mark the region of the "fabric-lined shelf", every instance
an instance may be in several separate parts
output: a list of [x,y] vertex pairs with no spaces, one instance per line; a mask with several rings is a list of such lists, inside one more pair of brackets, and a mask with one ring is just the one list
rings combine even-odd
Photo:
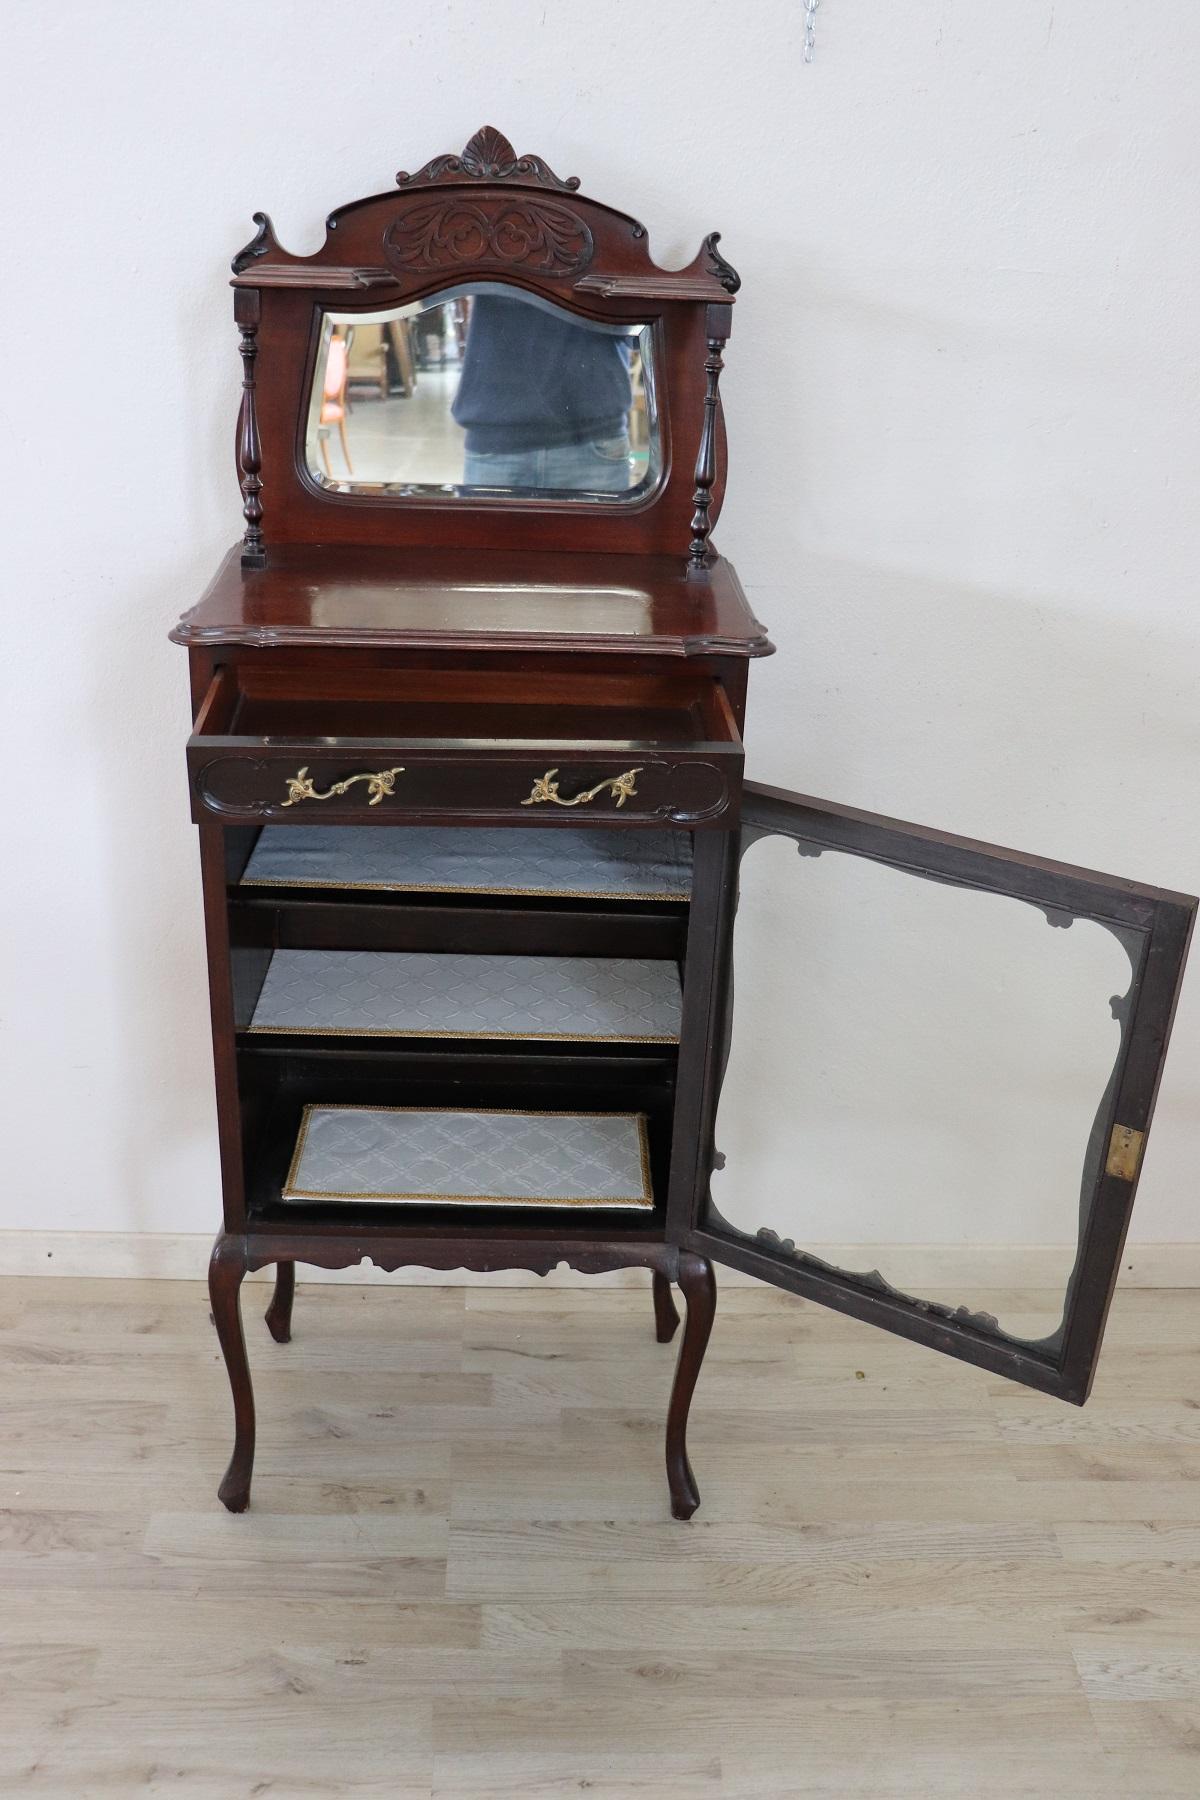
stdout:
[[483,1205],[653,1210],[645,1114],[538,1113],[309,1105],[305,1109],[281,1200],[292,1203]]
[[278,1034],[551,1040],[675,1044],[679,1039],[681,1000],[677,965],[659,960],[325,950],[275,950],[249,1026],[250,1034]]
[[691,841],[688,832],[561,827],[463,828],[288,825],[263,828],[241,879],[241,885],[255,887],[310,887],[405,892],[454,893],[641,901],[680,901],[690,897],[692,868]]

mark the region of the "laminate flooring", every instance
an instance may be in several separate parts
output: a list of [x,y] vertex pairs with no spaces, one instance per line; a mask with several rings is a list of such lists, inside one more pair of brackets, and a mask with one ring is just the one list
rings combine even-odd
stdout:
[[[1193,1800],[1200,1791],[1200,1292],[1119,1292],[1093,1401],[1081,1412],[769,1290],[725,1290],[692,1414],[691,1451],[704,1503],[687,1525],[669,1519],[661,1437],[675,1348],[655,1344],[649,1289],[298,1287],[292,1344],[274,1345],[260,1319],[270,1289],[247,1284],[244,1307],[260,1416],[252,1510],[230,1517],[214,1497],[231,1441],[230,1401],[202,1283],[10,1279],[0,1282],[0,1795],[380,1796],[398,1800],[816,1800],[816,1796],[994,1800]],[[1047,1316],[1043,1295],[990,1299],[1030,1319]]]

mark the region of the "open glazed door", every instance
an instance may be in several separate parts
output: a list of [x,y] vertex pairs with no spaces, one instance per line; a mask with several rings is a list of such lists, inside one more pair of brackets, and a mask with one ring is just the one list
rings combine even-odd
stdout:
[[[1121,1257],[1196,907],[1194,899],[749,783],[744,792],[739,917],[734,939],[733,1023],[716,1128],[717,1162],[687,1246],[808,1298],[1077,1404],[1087,1397]],[[1037,1284],[1038,1299],[1013,1292]]]

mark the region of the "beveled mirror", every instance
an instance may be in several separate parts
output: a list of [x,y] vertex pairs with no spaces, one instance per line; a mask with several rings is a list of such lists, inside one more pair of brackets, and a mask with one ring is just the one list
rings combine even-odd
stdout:
[[661,469],[652,327],[635,322],[610,324],[581,318],[539,296],[499,282],[478,282],[441,291],[407,305],[366,312],[324,310],[309,402],[305,465],[313,481],[342,493],[405,497],[470,495],[479,499],[546,496],[628,504],[652,491]]

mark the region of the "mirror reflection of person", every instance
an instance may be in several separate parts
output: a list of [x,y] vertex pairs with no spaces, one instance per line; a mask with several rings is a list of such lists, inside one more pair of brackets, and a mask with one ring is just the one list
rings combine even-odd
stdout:
[[631,339],[594,329],[522,299],[486,293],[473,296],[462,371],[451,413],[466,433],[464,483],[469,486],[623,492],[631,485],[631,464],[629,435]]

